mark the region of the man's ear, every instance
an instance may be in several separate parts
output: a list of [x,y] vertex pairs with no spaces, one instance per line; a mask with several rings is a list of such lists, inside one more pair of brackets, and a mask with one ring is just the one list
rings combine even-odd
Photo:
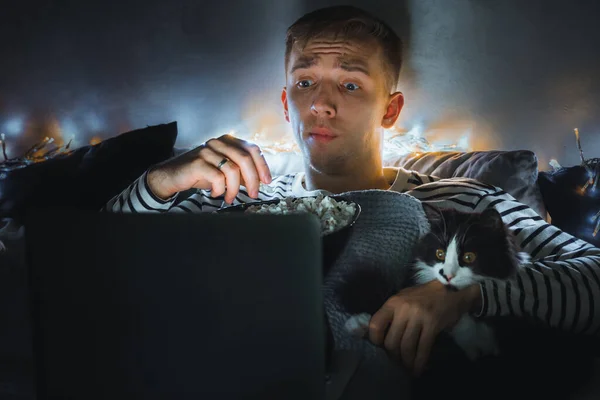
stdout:
[[290,122],[289,115],[288,105],[287,96],[287,90],[285,86],[282,91],[281,98],[282,103],[283,105],[285,118],[287,122]]
[[388,103],[387,109],[382,121],[382,125],[385,129],[389,129],[393,127],[397,120],[403,107],[404,103],[404,98],[402,92],[396,92],[390,96]]

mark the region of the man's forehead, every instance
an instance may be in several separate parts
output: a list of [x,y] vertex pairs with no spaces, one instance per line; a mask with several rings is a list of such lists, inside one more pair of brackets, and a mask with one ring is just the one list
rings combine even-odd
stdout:
[[335,66],[344,68],[344,66],[352,65],[352,70],[362,71],[367,75],[371,75],[377,67],[380,56],[379,48],[376,43],[369,46],[368,43],[348,40],[339,40],[315,39],[308,42],[303,46],[299,44],[293,47],[290,55],[289,72],[293,72],[297,69],[306,68],[320,63],[324,57],[330,58],[335,58]]
[[292,55],[296,58],[304,58],[313,57],[324,54],[331,54],[346,58],[355,59],[362,59],[367,60],[374,56],[379,50],[377,43],[373,43],[369,41],[343,40],[328,39],[325,38],[321,39],[313,39],[303,44],[299,43],[293,46]]

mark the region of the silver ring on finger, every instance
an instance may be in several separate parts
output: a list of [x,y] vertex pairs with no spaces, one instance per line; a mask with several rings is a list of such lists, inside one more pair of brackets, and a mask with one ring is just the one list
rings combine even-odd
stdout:
[[217,168],[220,170],[229,160],[228,158],[224,158],[218,163]]

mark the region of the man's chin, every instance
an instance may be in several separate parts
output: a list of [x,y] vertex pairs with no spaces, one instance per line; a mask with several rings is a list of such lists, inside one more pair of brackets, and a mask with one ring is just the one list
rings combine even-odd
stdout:
[[335,157],[327,157],[327,155],[322,155],[318,157],[313,156],[309,156],[308,160],[311,169],[321,174],[330,175],[337,175],[342,174],[348,170],[348,164],[345,158]]

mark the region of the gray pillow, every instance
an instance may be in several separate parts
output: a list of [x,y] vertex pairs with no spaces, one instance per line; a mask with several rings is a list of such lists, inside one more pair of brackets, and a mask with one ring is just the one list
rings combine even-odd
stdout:
[[442,178],[465,177],[474,179],[501,188],[521,202],[529,206],[545,219],[547,215],[542,196],[537,184],[538,172],[538,159],[533,151],[525,150],[518,150],[514,151],[485,151],[463,152],[437,152],[411,153],[398,157],[392,162],[386,162],[387,165],[395,166]]

